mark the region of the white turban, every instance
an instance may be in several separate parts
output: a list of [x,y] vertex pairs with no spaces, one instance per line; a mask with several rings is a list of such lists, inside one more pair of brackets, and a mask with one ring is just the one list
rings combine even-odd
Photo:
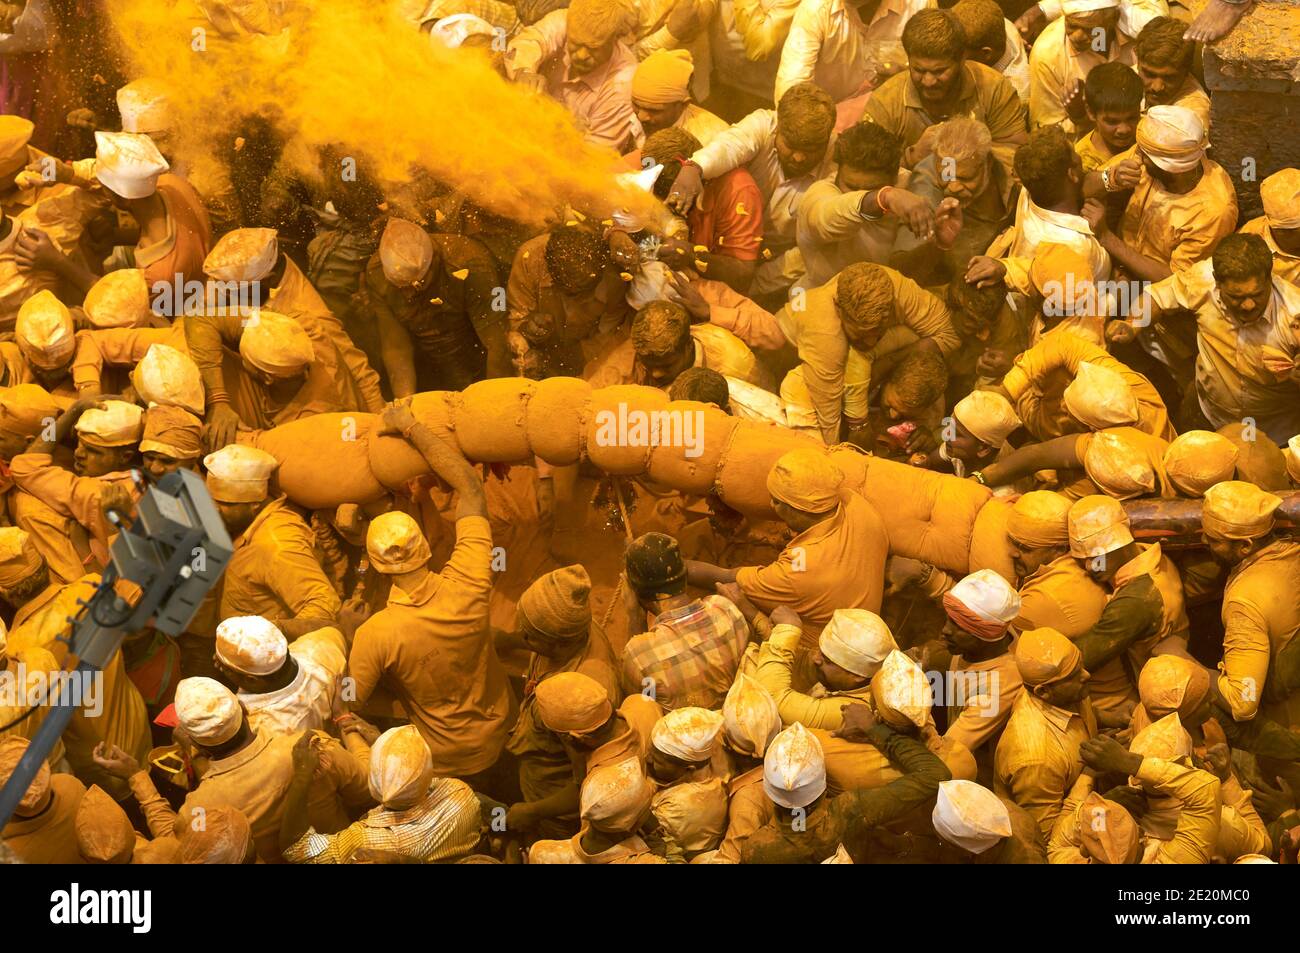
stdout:
[[994,846],[1002,839],[1011,835],[1012,831],[1009,813],[1003,801],[987,788],[974,782],[963,780],[948,780],[940,783],[932,819],[935,830],[946,840],[972,853],[980,854]]
[[722,709],[725,737],[731,747],[742,754],[754,757],[762,757],[773,739],[782,728],[782,724],[776,701],[763,685],[744,673],[739,673],[727,694]]
[[1152,106],[1139,122],[1137,129],[1137,145],[1145,155],[1162,170],[1172,173],[1188,172],[1201,164],[1208,143],[1204,126],[1197,115],[1185,107],[1173,105]]
[[427,744],[416,727],[409,724],[390,729],[379,736],[371,750],[369,770],[369,787],[372,795],[386,807],[399,810],[411,807],[425,797],[434,774],[433,760]]
[[889,653],[898,647],[885,622],[875,613],[862,609],[837,609],[820,635],[819,648],[822,654],[836,665],[858,676],[869,677],[876,673]]
[[1070,414],[1093,430],[1135,424],[1139,418],[1139,406],[1131,387],[1121,374],[1111,369],[1084,360],[1079,365],[1074,379],[1065,389],[1063,395],[1064,405]]
[[789,809],[806,807],[823,794],[827,786],[825,761],[820,742],[802,723],[795,722],[777,735],[768,748],[764,761],[764,789],[769,798],[777,804]]
[[724,717],[721,713],[698,707],[684,707],[668,712],[653,727],[651,737],[652,745],[662,753],[689,763],[707,762],[712,755],[717,738],[723,727]]
[[954,585],[950,593],[982,620],[990,622],[1009,623],[1020,615],[1021,602],[1019,595],[998,572],[990,569],[982,569],[966,576]]
[[1005,442],[1008,436],[1023,424],[1008,400],[1001,395],[990,391],[973,391],[957,403],[953,410],[953,417],[979,441],[989,446],[1000,448]]

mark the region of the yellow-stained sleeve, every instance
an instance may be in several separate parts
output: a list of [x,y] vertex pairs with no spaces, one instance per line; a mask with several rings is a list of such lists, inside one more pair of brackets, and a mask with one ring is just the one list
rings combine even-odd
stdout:
[[485,517],[469,516],[456,520],[456,542],[450,557],[440,573],[441,579],[437,597],[439,613],[460,618],[469,623],[486,619],[492,582],[492,541],[490,523]]
[[1253,719],[1257,713],[1271,658],[1271,648],[1267,620],[1258,605],[1247,597],[1235,595],[1229,589],[1221,609],[1225,633],[1223,641],[1223,658],[1220,663],[1217,684],[1219,692],[1227,702],[1236,721],[1247,721]]
[[1230,848],[1225,859],[1230,862],[1243,854],[1256,853],[1268,856],[1272,854],[1273,848],[1272,839],[1265,824],[1253,804],[1253,792],[1242,789],[1234,774],[1221,783],[1220,798],[1222,806],[1220,835],[1218,840],[1219,850],[1215,853],[1223,853],[1224,848]]
[[1095,780],[1089,775],[1081,774],[1072,787],[1053,826],[1047,845],[1048,864],[1087,864],[1088,860],[1082,849],[1082,842],[1078,828],[1077,808],[1093,789]]
[[1148,790],[1178,800],[1180,808],[1176,831],[1171,840],[1161,842],[1157,852],[1148,862],[1156,864],[1207,864],[1211,862],[1220,827],[1220,780],[1208,772],[1152,757],[1145,757],[1136,775]]
[[1001,737],[995,756],[995,774],[1007,796],[1031,815],[1038,824],[1044,838],[1048,840],[1080,765],[1071,762],[1055,745],[1038,744],[1021,734],[1008,730]]
[[760,649],[757,667],[754,676],[775,698],[782,721],[786,725],[798,722],[811,729],[819,728],[833,730],[842,724],[842,710],[855,699],[844,697],[817,699],[792,688],[792,673],[796,650],[802,636],[801,627],[781,623],[774,627],[768,639]]
[[953,327],[947,307],[938,297],[926,291],[911,279],[891,270],[888,274],[894,285],[897,311],[902,324],[911,329],[920,339],[931,338],[945,356],[958,350],[962,342]]

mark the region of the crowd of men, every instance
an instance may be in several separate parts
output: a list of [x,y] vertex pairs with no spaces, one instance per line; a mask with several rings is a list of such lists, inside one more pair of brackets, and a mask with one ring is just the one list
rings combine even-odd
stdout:
[[[4,859],[24,863],[1295,863],[1300,837],[1300,539],[1289,535],[1300,505],[1300,169],[1264,168],[1246,185],[1211,157],[1213,103],[1198,78],[1202,50],[1251,18],[1251,0],[1212,0],[1194,12],[1157,0],[649,0],[436,0],[396,5],[393,23],[426,34],[431,56],[481,57],[522,95],[554,98],[589,142],[609,147],[609,175],[651,190],[674,215],[666,229],[562,207],[538,230],[427,176],[398,200],[376,179],[324,183],[274,159],[292,148],[291,132],[262,133],[256,164],[182,149],[168,76],[121,76],[107,107],[51,78],[71,56],[110,64],[113,33],[73,22],[62,0],[0,5],[0,617],[0,783],[8,780],[46,715],[37,689],[68,667],[67,621],[98,586],[118,524],[147,482],[184,467],[201,475],[235,546],[225,574],[184,633],[130,632],[3,829]],[[421,395],[506,377],[651,387],[747,421],[757,440],[800,439],[766,473],[767,515],[733,510],[725,491],[542,461],[483,465],[421,414]],[[337,478],[339,422],[371,414],[429,473],[384,496],[313,509],[280,486],[290,469],[326,488]],[[963,538],[955,507],[936,507],[918,534],[890,536],[922,477],[991,491],[1003,560],[926,561],[912,536]],[[211,0],[199,15],[232,44],[275,33],[277,3]],[[180,301],[193,285],[240,294],[235,307]],[[304,437],[277,455],[259,447],[259,436],[293,424]],[[872,492],[854,487],[829,450],[855,452]],[[1190,529],[1153,536],[1151,514],[1192,513]],[[1244,221],[1237,190],[1256,191],[1264,214]]]

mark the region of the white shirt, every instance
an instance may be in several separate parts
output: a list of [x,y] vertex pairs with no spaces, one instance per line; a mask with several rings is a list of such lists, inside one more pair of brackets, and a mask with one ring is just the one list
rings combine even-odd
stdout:
[[992,67],[1007,78],[1015,88],[1022,101],[1028,103],[1030,82],[1028,53],[1019,31],[1011,21],[1004,18],[1006,45],[1003,57]]
[[992,242],[986,254],[996,258],[1032,258],[1039,245],[1045,243],[1059,243],[1074,249],[1089,260],[1095,280],[1100,281],[1108,279],[1111,272],[1110,256],[1095,238],[1087,221],[1082,216],[1043,209],[1031,200],[1026,189],[1022,189],[1018,200],[1014,225]]
[[331,718],[338,695],[339,681],[346,667],[345,644],[341,633],[335,628],[324,628],[303,635],[289,645],[289,654],[298,664],[298,673],[291,683],[273,692],[253,694],[240,691],[237,696],[246,710],[251,730],[272,736],[293,734],[306,729],[324,728]]
[[812,80],[838,101],[854,96],[872,72],[884,44],[898,43],[906,20],[920,10],[936,6],[935,0],[882,0],[870,23],[863,23],[853,0],[805,0],[796,12],[783,50],[776,80],[774,101],[778,102],[785,91],[798,83]]

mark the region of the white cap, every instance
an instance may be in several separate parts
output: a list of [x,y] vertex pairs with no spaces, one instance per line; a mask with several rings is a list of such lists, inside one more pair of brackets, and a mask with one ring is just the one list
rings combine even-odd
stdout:
[[150,346],[131,374],[131,379],[138,395],[149,404],[179,407],[201,417],[205,407],[205,395],[200,371],[194,361],[186,354],[168,345],[156,343]]
[[96,282],[85,295],[82,307],[91,324],[97,329],[144,326],[152,315],[149,286],[143,270],[136,268],[110,270]]
[[1131,387],[1121,374],[1109,368],[1083,360],[1078,366],[1075,377],[1065,389],[1063,395],[1064,405],[1070,414],[1093,430],[1135,424],[1139,418],[1139,405]]
[[981,619],[989,622],[1010,623],[1020,615],[1021,601],[1019,595],[998,572],[990,569],[982,569],[966,576],[954,585],[949,593]]
[[277,232],[274,228],[237,228],[223,235],[205,258],[203,265],[204,272],[212,278],[221,281],[256,281],[267,276],[274,268],[279,256]]
[[414,725],[407,724],[385,731],[376,741],[371,750],[369,770],[369,785],[372,795],[387,808],[400,810],[413,806],[425,797],[434,774],[434,766],[429,748],[419,731]]
[[1061,5],[1063,14],[1070,15],[1120,7],[1119,0],[1063,0]]
[[387,280],[397,287],[408,287],[419,281],[429,269],[434,253],[434,244],[430,235],[417,224],[400,218],[389,218],[380,240],[379,255],[382,269]]
[[790,809],[806,807],[823,794],[827,787],[825,759],[819,740],[802,724],[795,722],[776,736],[769,746],[764,759],[764,790],[774,803]]
[[723,727],[724,718],[721,713],[698,707],[684,707],[668,712],[653,726],[651,740],[654,747],[663,753],[686,762],[697,763],[706,762],[711,758],[717,738]]
[[69,309],[49,290],[42,290],[26,299],[18,309],[14,333],[20,351],[30,364],[43,369],[56,369],[64,366],[75,350],[75,326]]
[[95,174],[98,181],[115,194],[125,199],[139,199],[155,194],[158,177],[170,167],[148,135],[96,131],[96,151]]
[[206,485],[214,500],[230,503],[259,501],[266,498],[270,476],[280,464],[270,453],[242,444],[230,444],[204,458],[203,465],[207,473]]
[[822,654],[836,665],[860,677],[870,677],[878,671],[885,658],[897,645],[888,627],[880,617],[868,609],[837,609],[819,637],[819,648]]
[[871,687],[877,711],[886,722],[897,726],[910,725],[921,727],[927,723],[933,700],[933,689],[919,665],[901,651],[895,650],[888,654],[879,672],[872,678]]
[[110,447],[129,446],[138,443],[142,437],[144,410],[138,405],[118,400],[104,400],[104,409],[92,408],[81,415],[74,428],[80,439],[91,445]]
[[580,791],[580,816],[595,829],[610,832],[631,832],[649,810],[654,787],[645,774],[641,759],[636,756],[613,765],[602,765],[589,772],[583,782]]
[[1134,542],[1127,514],[1117,499],[1103,495],[1090,495],[1077,500],[1071,507],[1067,517],[1071,556],[1085,559],[1108,554]]
[[459,48],[469,37],[479,35],[493,37],[496,32],[492,25],[482,18],[470,13],[458,13],[438,19],[430,31],[430,35],[434,42],[449,48]]
[[205,677],[190,677],[178,681],[174,698],[175,708],[180,727],[197,743],[210,747],[222,744],[236,735],[243,721],[243,713],[236,696],[222,684],[213,679]]
[[288,642],[282,632],[270,621],[260,616],[235,616],[222,621],[216,628],[216,656],[226,666],[248,675],[261,676],[272,674],[281,668],[288,654]]
[[754,757],[762,757],[771,741],[783,727],[776,701],[763,685],[744,673],[738,673],[735,681],[727,693],[722,710],[726,740],[737,752]]
[[992,391],[976,390],[959,400],[953,409],[953,418],[982,443],[1000,449],[1009,435],[1023,424],[1008,400],[1000,394]]
[[1191,737],[1185,729],[1177,712],[1173,712],[1148,725],[1137,733],[1129,745],[1129,753],[1171,761],[1191,756],[1193,748]]
[[981,854],[1012,833],[1010,815],[1005,803],[986,787],[968,780],[948,780],[940,783],[932,819],[936,832],[946,840],[972,853]]
[[169,100],[169,88],[163,81],[152,78],[140,78],[117,89],[116,98],[123,133],[146,134],[169,131],[173,126],[174,121]]

